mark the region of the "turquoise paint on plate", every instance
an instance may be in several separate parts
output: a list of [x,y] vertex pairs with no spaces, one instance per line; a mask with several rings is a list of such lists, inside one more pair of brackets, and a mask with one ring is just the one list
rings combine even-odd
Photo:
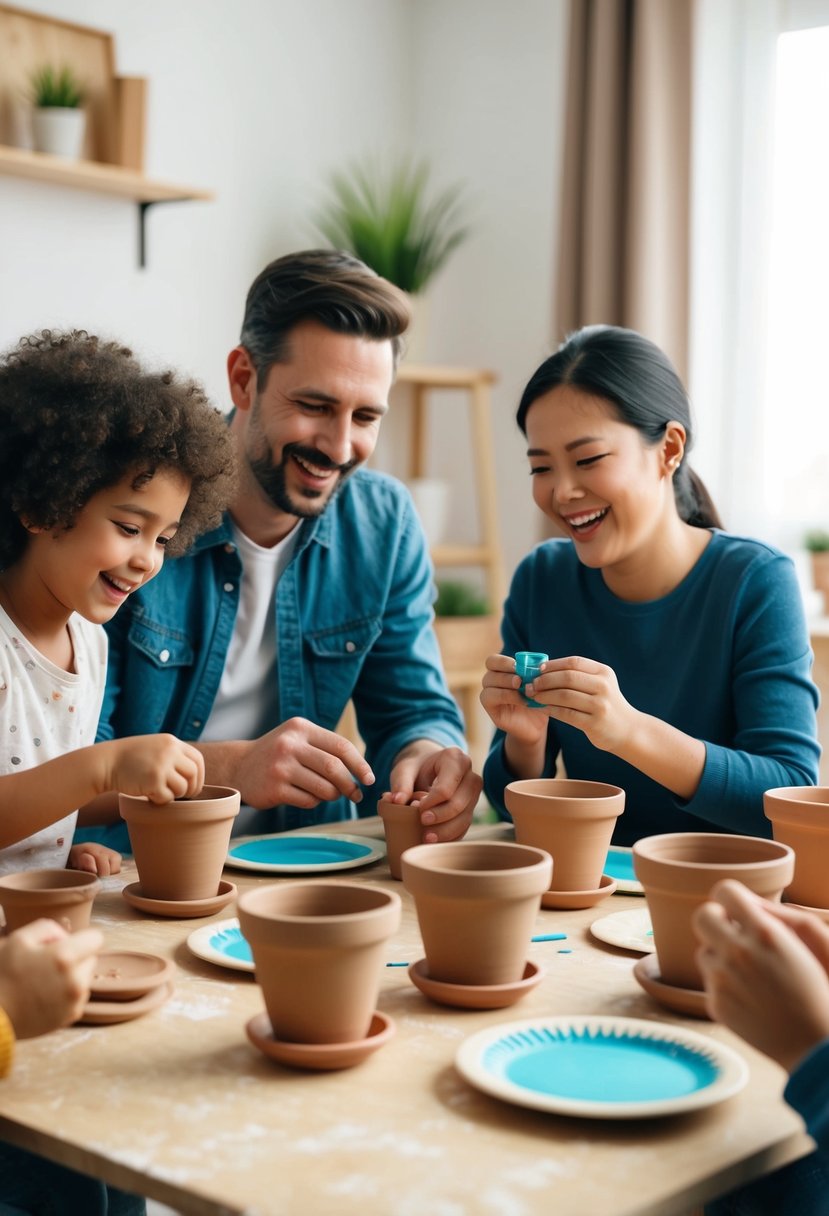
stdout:
[[676,1098],[691,1094],[712,1084],[720,1074],[719,1067],[704,1055],[679,1043],[623,1034],[564,1032],[539,1027],[506,1036],[489,1046],[482,1057],[482,1065],[495,1076],[499,1076],[528,1091],[564,1098],[606,1103],[646,1102]]
[[243,936],[240,929],[227,929],[217,933],[209,939],[209,946],[225,956],[246,962],[252,962],[253,958],[250,945]]
[[287,837],[253,841],[231,848],[229,856],[246,861],[275,866],[335,864],[370,856],[373,850],[364,845],[330,838],[310,837]]
[[612,849],[608,853],[604,867],[603,872],[618,880],[638,881],[634,869],[632,852],[618,852]]

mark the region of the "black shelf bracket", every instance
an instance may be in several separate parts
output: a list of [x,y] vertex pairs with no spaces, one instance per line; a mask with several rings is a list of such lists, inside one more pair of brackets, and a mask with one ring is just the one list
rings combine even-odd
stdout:
[[191,201],[190,199],[184,198],[180,199],[161,199],[138,202],[138,264],[140,269],[146,268],[147,258],[146,218],[150,207],[162,204]]

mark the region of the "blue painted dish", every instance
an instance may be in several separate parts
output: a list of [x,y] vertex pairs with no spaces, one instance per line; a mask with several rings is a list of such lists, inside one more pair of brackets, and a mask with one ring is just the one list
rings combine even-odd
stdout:
[[630,848],[619,846],[610,846],[603,869],[604,873],[616,879],[616,889],[618,893],[633,894],[644,894],[642,886],[636,877],[633,865],[633,854]]
[[675,1026],[632,1018],[576,1016],[524,1021],[491,1027],[465,1040],[456,1057],[456,1067],[472,1085],[505,1101],[543,1111],[593,1118],[628,1119],[680,1113],[722,1101],[742,1089],[748,1078],[747,1064],[734,1051],[698,1033]]
[[250,945],[243,936],[237,918],[230,918],[224,921],[203,926],[191,933],[187,939],[188,948],[196,956],[212,963],[232,969],[254,972],[254,965]]
[[277,873],[306,873],[348,869],[370,864],[385,856],[386,850],[383,842],[369,838],[345,835],[322,835],[298,832],[277,834],[251,838],[232,844],[225,861],[228,866],[260,872]]

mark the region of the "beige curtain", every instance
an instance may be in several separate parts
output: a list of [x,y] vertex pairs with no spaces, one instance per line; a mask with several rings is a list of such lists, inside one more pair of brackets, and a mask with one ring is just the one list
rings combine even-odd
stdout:
[[598,323],[623,325],[641,331],[664,349],[685,379],[687,371],[689,300],[689,194],[690,176],[692,0],[571,0],[567,110],[554,322],[556,340],[584,324]]

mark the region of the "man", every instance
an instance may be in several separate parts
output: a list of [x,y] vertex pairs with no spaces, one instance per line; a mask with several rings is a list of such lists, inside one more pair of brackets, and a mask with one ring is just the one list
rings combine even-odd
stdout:
[[[245,806],[234,832],[270,831],[352,817],[354,802],[371,815],[379,794],[389,789],[399,802],[419,792],[424,841],[451,840],[465,834],[482,785],[465,752],[460,715],[445,683],[431,622],[432,574],[425,541],[406,490],[392,478],[363,468],[374,450],[409,316],[404,295],[353,257],[334,251],[312,251],[282,257],[262,270],[248,293],[240,344],[228,355],[228,379],[234,410],[230,424],[239,460],[240,486],[224,522],[126,602],[111,625],[108,685],[99,730],[99,738],[164,731],[200,743],[209,783],[239,787]],[[366,757],[334,730],[349,699],[353,700]]]

